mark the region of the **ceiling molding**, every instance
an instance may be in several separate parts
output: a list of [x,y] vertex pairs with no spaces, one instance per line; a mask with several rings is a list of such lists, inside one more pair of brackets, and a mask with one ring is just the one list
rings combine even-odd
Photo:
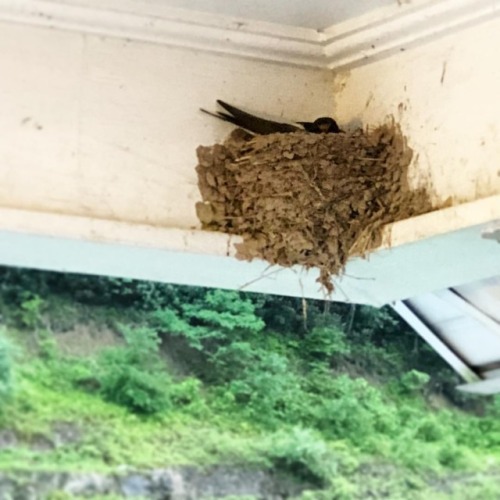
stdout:
[[362,65],[487,20],[500,14],[500,0],[414,0],[410,3],[402,0],[397,4],[375,9],[363,15],[334,25],[322,31],[167,7],[158,2],[145,2],[141,0],[0,0],[0,21],[12,22],[113,37],[248,58],[283,64],[326,69],[336,69]]
[[332,26],[324,31],[325,38],[324,47],[325,65],[331,69],[345,68],[362,65],[414,47],[490,19],[500,14],[500,0],[419,0],[406,3],[400,5],[396,4],[371,11],[364,15]]
[[132,0],[0,0],[0,21],[5,21],[107,36],[235,56],[244,57],[284,64],[310,67],[325,68],[325,63],[322,44],[322,37],[316,30],[209,14],[181,9],[168,8],[157,3],[149,3]]

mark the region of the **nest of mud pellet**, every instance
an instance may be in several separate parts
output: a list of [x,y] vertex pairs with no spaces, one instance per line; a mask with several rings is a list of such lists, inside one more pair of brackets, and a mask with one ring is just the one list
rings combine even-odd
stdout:
[[203,228],[243,236],[243,243],[237,245],[237,257],[244,259],[262,258],[270,263],[285,266],[300,265],[320,268],[319,282],[329,291],[333,289],[331,277],[341,273],[349,257],[355,255],[363,255],[380,245],[383,225],[429,211],[431,207],[428,195],[423,191],[411,191],[407,181],[407,171],[412,155],[397,125],[383,125],[369,132],[361,130],[339,134],[313,134],[305,132],[251,136],[238,129],[221,145],[197,148],[199,188],[204,201],[197,203],[196,209]]

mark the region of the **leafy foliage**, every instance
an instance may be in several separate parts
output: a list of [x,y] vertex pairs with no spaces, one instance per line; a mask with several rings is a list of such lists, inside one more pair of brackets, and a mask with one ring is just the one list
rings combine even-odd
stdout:
[[346,339],[345,333],[339,327],[317,326],[307,333],[301,346],[304,350],[304,354],[309,356],[314,359],[319,360],[326,361],[346,355],[350,353],[350,349]]
[[9,401],[13,393],[14,385],[13,363],[14,349],[13,345],[6,337],[4,331],[0,330],[0,410]]
[[196,300],[182,305],[179,312],[172,309],[156,310],[153,315],[153,321],[159,330],[168,333],[183,336],[191,347],[200,350],[210,349],[211,344],[207,341],[214,340],[224,341],[230,336],[237,336],[260,333],[265,326],[263,321],[255,315],[255,305],[249,300],[241,299],[238,293],[219,290],[213,290],[207,292]]
[[[359,475],[361,457],[372,456],[375,461],[396,462],[410,471],[464,470],[481,453],[494,456],[500,454],[500,398],[489,404],[453,397],[464,408],[473,408],[485,413],[482,417],[457,411],[446,397],[455,380],[439,359],[414,336],[389,309],[376,310],[364,307],[308,301],[306,308],[298,299],[247,294],[123,280],[1,270],[4,278],[0,295],[0,307],[16,309],[14,327],[19,337],[28,337],[27,330],[37,331],[36,356],[22,367],[24,395],[5,404],[12,389],[12,359],[0,336],[0,401],[7,409],[2,421],[26,427],[39,425],[57,405],[59,419],[77,412],[100,429],[90,410],[118,415],[113,423],[117,430],[101,430],[80,449],[63,456],[72,463],[101,460],[109,464],[131,463],[150,466],[159,444],[171,450],[179,440],[175,432],[165,438],[166,428],[177,422],[190,422],[181,440],[184,449],[175,456],[191,453],[193,462],[203,455],[203,463],[221,459],[272,465],[326,491],[304,494],[304,498],[352,498],[362,494],[349,478]],[[62,355],[57,345],[65,334],[53,334],[49,319],[54,293],[64,301],[70,294],[86,305],[105,302],[127,321],[129,309],[140,311],[138,322],[120,327],[121,341],[92,358],[77,358]],[[432,410],[425,399],[438,394],[446,409]],[[152,438],[136,428],[137,422],[156,427]],[[128,445],[120,439],[119,432],[127,435]],[[228,428],[240,437],[224,435]],[[135,456],[138,449],[143,450],[146,458]],[[214,426],[204,434],[203,426]]]
[[401,377],[400,382],[401,389],[404,393],[409,394],[414,394],[422,391],[429,382],[431,377],[427,374],[416,370],[411,370],[405,374]]
[[19,309],[19,319],[22,326],[26,328],[37,329],[41,323],[41,313],[44,302],[40,296],[36,294],[32,294],[26,291],[22,296],[22,300]]
[[12,304],[20,304],[29,295],[42,297],[48,294],[57,294],[85,304],[98,305],[109,305],[115,307],[133,307],[141,310],[150,311],[158,308],[186,302],[192,298],[203,293],[203,288],[175,286],[166,284],[126,279],[102,277],[21,269],[6,267],[0,269],[1,295],[8,302]]
[[[234,342],[227,347],[223,347],[219,349],[213,359],[214,368],[219,372],[219,365],[223,367],[222,373],[227,375],[219,383],[223,390],[224,396],[241,407],[242,411],[255,420],[270,423],[282,418],[293,410],[294,401],[300,394],[300,381],[296,374],[291,370],[288,359],[284,356],[273,352],[269,353],[262,349],[252,349],[248,343]],[[234,370],[236,366],[241,366],[241,370]],[[227,374],[234,373],[232,377]]]
[[108,400],[124,406],[137,413],[152,414],[167,410],[171,404],[168,394],[168,390],[171,380],[163,368],[158,350],[159,340],[155,331],[146,327],[134,329],[123,327],[122,332],[126,341],[126,346],[110,348],[102,352],[98,362],[97,379],[100,385],[103,396]]
[[299,478],[308,482],[322,486],[328,484],[333,478],[337,470],[337,463],[334,453],[330,450],[321,436],[310,430],[297,427],[290,429],[290,430],[278,432],[273,435],[272,444],[268,452],[268,454],[275,466],[279,469],[284,469],[292,473],[293,477]]

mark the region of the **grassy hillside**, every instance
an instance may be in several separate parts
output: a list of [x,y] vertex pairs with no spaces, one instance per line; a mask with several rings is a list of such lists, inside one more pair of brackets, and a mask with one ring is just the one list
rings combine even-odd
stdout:
[[282,471],[309,485],[313,492],[303,494],[303,499],[364,498],[368,496],[398,498],[498,498],[496,483],[500,445],[499,400],[467,398],[454,391],[455,376],[391,311],[274,297],[118,280],[3,269],[0,305],[2,328],[0,351],[0,470],[71,470],[112,471],[124,466],[146,469],[176,465],[235,464]]

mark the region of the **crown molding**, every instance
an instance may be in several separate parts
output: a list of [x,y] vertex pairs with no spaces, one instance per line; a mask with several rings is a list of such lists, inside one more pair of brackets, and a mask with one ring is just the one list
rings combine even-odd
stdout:
[[398,52],[402,52],[406,50],[491,19],[500,14],[500,0],[414,0],[401,3],[405,0],[401,0],[396,4],[371,11],[364,15],[332,26],[324,31],[325,38],[324,45],[325,66],[330,69],[347,68],[366,64]]
[[57,29],[122,38],[188,49],[254,59],[282,64],[325,69],[338,69],[362,65],[488,20],[500,14],[500,0],[401,0],[397,4],[375,9],[361,16],[334,25],[322,31],[167,7],[158,1],[132,0],[0,0],[0,21],[19,23]]
[[4,21],[120,38],[202,51],[249,58],[277,63],[310,67],[324,68],[322,37],[317,31],[310,29],[210,14],[182,9],[174,9],[156,2],[147,2],[139,0],[0,0],[0,21]]

